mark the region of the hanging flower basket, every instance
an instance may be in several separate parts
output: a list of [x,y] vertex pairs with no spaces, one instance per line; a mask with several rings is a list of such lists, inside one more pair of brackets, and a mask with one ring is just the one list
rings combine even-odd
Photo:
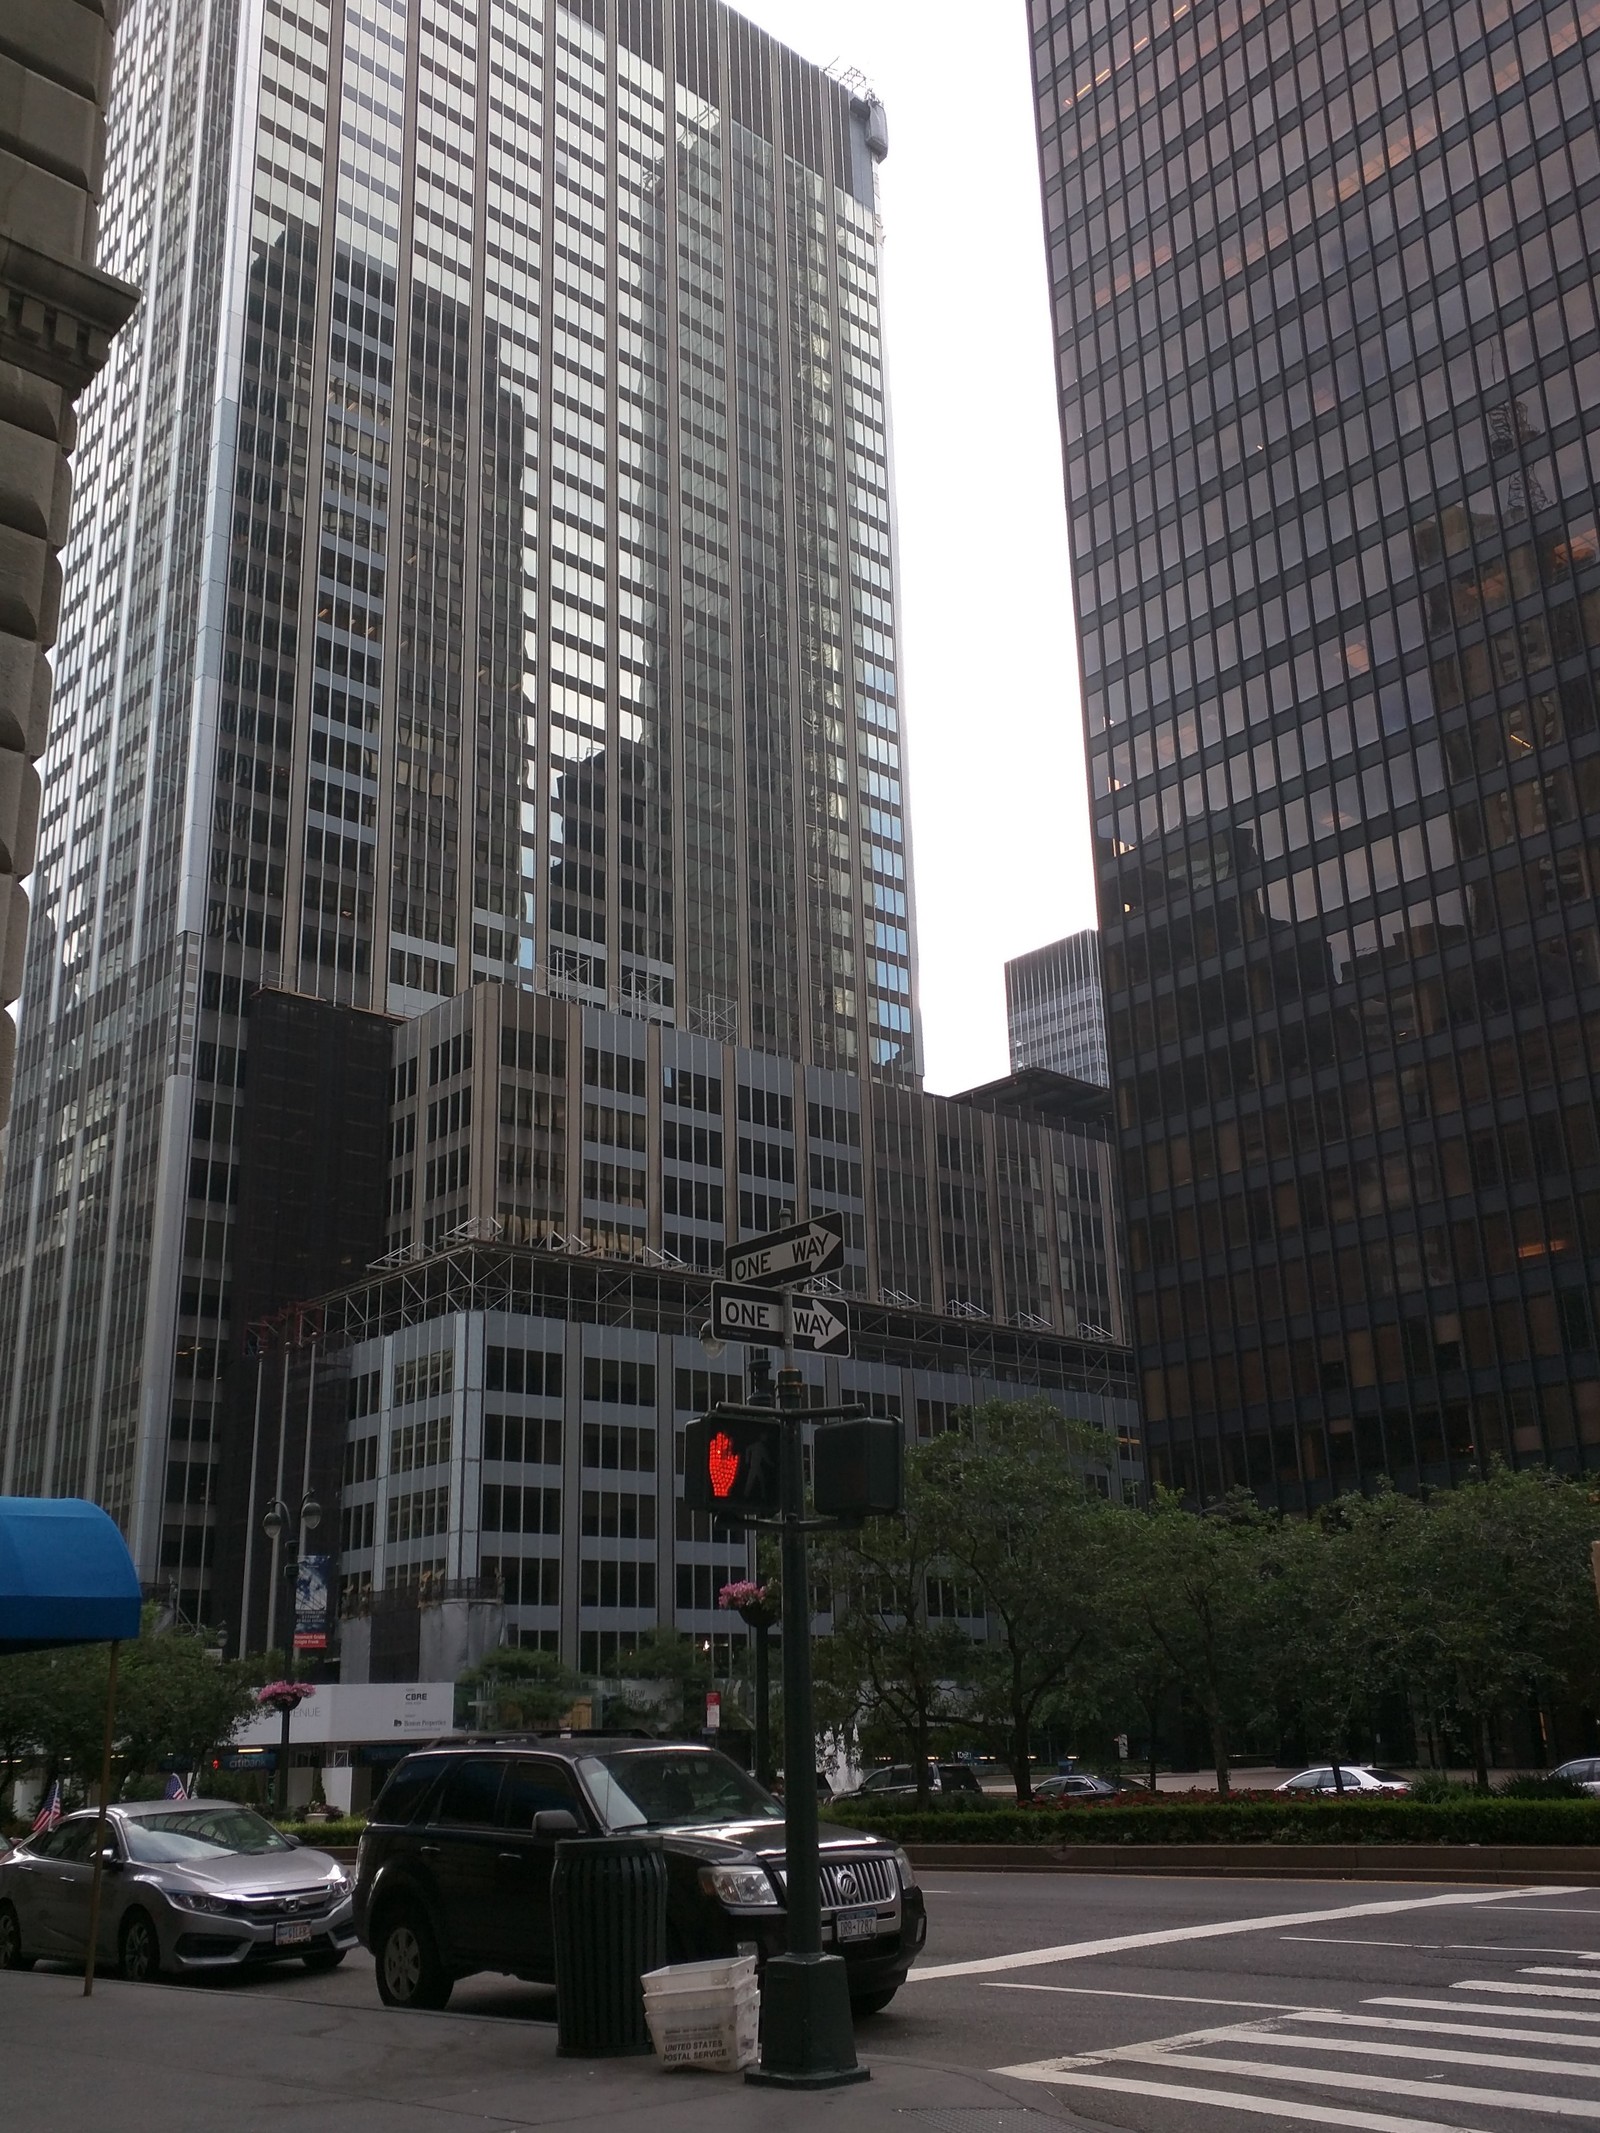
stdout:
[[281,1713],[293,1711],[302,1701],[315,1694],[315,1685],[309,1682],[281,1680],[256,1689],[255,1694],[258,1705]]
[[717,1605],[721,1609],[738,1612],[745,1623],[752,1627],[768,1627],[780,1620],[781,1606],[776,1586],[749,1580],[733,1581],[720,1589]]

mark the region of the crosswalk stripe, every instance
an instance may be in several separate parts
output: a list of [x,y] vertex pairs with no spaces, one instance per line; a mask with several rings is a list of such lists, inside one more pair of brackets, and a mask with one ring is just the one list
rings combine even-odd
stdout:
[[1147,2054],[1129,2051],[1120,2055],[1121,2063],[1176,2063],[1185,2069],[1253,2080],[1280,2080],[1307,2086],[1368,2091],[1379,2088],[1391,2095],[1416,2097],[1506,2111],[1539,2112],[1600,2122],[1600,2102],[1554,2097],[1526,2091],[1501,2090],[1444,2083],[1416,2082],[1385,2074],[1377,2077],[1330,2070],[1280,2066],[1205,2054],[1170,2055],[1153,2046]]
[[1275,2029],[1254,2035],[1242,2029],[1229,2033],[1234,2041],[1252,2041],[1276,2048],[1424,2061],[1509,2071],[1566,2075],[1600,2080],[1600,2059],[1575,2060],[1538,2058],[1460,2050],[1424,2045],[1415,2041],[1386,2043],[1373,2038],[1305,2037]]
[[[1368,2016],[1340,2011],[1299,2010],[1296,2018],[1303,2021],[1391,2031],[1561,2046],[1572,2044],[1600,2044],[1600,2037],[1535,2031],[1526,2027],[1514,2028],[1459,2022],[1432,2022],[1394,2017]],[[1487,2011],[1524,2015],[1532,2011],[1496,2009]]]
[[1503,2004],[1490,2004],[1411,1996],[1370,1997],[1363,2005],[1398,2008],[1416,2011],[1440,2011],[1491,2014],[1507,2018],[1514,2015],[1518,2020],[1573,2024],[1600,2024],[1600,2009],[1593,2012],[1568,2008],[1559,2009],[1524,2006],[1508,2007]]
[[1456,2121],[1425,2120],[1362,2110],[1342,2110],[1322,2104],[1306,2105],[1291,2099],[1270,2098],[1257,2094],[1056,2069],[1048,2062],[995,2069],[998,2074],[1019,2080],[1234,2110],[1328,2127],[1351,2128],[1356,2133],[1481,2133]]
[[1592,1988],[1570,1986],[1525,1984],[1520,1982],[1480,1979],[1454,1981],[1451,1989],[1463,1991],[1476,1990],[1507,1995],[1558,1998],[1582,2001],[1600,2002],[1600,1987]]
[[1596,1976],[1594,1971],[1581,1968],[1552,1965],[1525,1966],[1519,1971],[1519,1975],[1547,1977],[1582,1978]]

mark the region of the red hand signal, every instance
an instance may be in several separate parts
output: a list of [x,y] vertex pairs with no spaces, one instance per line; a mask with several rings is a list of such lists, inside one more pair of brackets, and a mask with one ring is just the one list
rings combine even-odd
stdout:
[[711,1439],[708,1452],[708,1465],[713,1495],[719,1499],[726,1499],[730,1494],[739,1470],[740,1458],[732,1439],[725,1432],[719,1431]]

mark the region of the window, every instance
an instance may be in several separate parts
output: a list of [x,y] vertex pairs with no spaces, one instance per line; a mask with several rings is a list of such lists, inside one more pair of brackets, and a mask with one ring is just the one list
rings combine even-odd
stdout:
[[566,1809],[582,1823],[584,1818],[580,1798],[571,1774],[560,1764],[553,1761],[521,1759],[512,1762],[505,1795],[502,1819],[506,1828],[531,1831],[537,1813]]
[[503,1391],[554,1398],[561,1395],[563,1380],[563,1358],[559,1353],[503,1347],[492,1345],[487,1350],[485,1386],[489,1391]]
[[457,1763],[447,1776],[434,1818],[438,1822],[469,1826],[491,1825],[495,1822],[497,1802],[506,1767],[503,1760],[469,1756]]
[[607,1471],[654,1472],[656,1467],[655,1432],[653,1428],[638,1428],[617,1424],[585,1423],[583,1427],[582,1463],[585,1468]]
[[485,1532],[558,1534],[560,1530],[560,1489],[484,1483],[481,1492],[481,1526]]
[[584,1362],[584,1400],[613,1404],[653,1406],[656,1400],[656,1370],[654,1364],[588,1356]]
[[482,1456],[485,1461],[503,1461],[514,1464],[559,1465],[562,1457],[562,1424],[560,1419],[494,1414],[486,1414],[484,1419]]

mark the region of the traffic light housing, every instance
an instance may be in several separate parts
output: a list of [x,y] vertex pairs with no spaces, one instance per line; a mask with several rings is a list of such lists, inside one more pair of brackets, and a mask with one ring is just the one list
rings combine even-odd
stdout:
[[684,1501],[689,1508],[709,1512],[726,1519],[776,1517],[782,1506],[782,1425],[772,1410],[721,1408],[690,1424],[685,1433]]
[[813,1504],[817,1515],[854,1520],[899,1512],[903,1508],[902,1425],[896,1420],[865,1418],[818,1424],[813,1441]]

